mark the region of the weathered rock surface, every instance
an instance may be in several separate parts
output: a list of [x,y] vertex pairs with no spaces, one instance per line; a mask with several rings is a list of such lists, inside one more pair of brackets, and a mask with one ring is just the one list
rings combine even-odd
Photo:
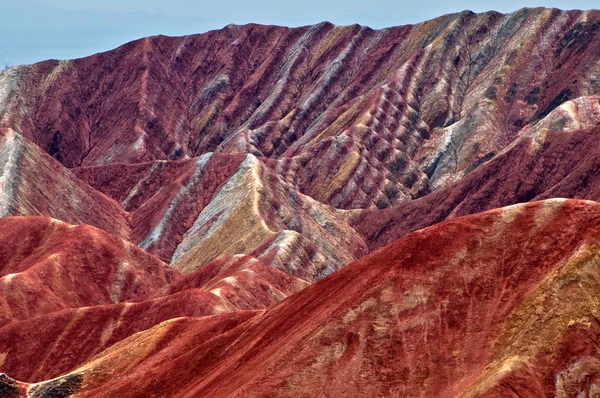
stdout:
[[219,297],[225,303],[225,307],[232,309],[250,310],[255,309],[266,309],[281,301],[288,296],[308,286],[307,282],[301,279],[290,276],[269,266],[257,259],[249,256],[235,256],[231,257],[224,257],[204,265],[194,272],[186,274],[159,292],[158,296],[172,295],[191,290],[204,289]]
[[600,133],[600,109],[598,96],[578,98],[562,104],[534,126],[524,128],[514,142],[499,154],[464,177],[458,183],[414,201],[381,211],[366,210],[352,212],[350,223],[364,238],[372,251],[390,243],[409,232],[424,228],[449,218],[475,213],[512,204],[555,197],[578,198],[600,201],[600,186],[597,178],[600,162],[600,149],[597,138]]
[[327,23],[297,28],[245,25],[182,38],[150,37],[92,57],[9,68],[0,73],[0,218],[0,373],[0,395],[37,397],[76,396],[226,396],[429,396],[452,397],[543,396],[576,397],[600,394],[598,250],[600,246],[600,205],[595,202],[552,198],[600,199],[600,66],[600,11],[565,11],[537,8],[507,14],[462,12],[414,25],[376,31],[359,25],[340,27]]
[[0,128],[0,217],[15,216],[46,216],[62,220],[74,224],[89,224],[126,239],[129,237],[129,225],[126,212],[115,202],[80,180],[58,162],[13,130]]
[[209,152],[251,153],[271,159],[277,172],[303,192],[318,200],[342,208],[390,207],[451,184],[510,144],[523,127],[537,122],[566,100],[598,93],[599,78],[597,66],[599,11],[568,11],[538,8],[524,9],[510,14],[462,12],[415,25],[376,30],[360,26],[337,27],[327,23],[293,29],[261,25],[232,26],[200,35],[175,38],[158,36],[135,41],[109,52],[74,61],[53,61],[5,70],[0,77],[0,125],[19,131],[68,167],[193,158]]
[[264,262],[291,275],[312,281],[320,278],[365,254],[366,246],[360,237],[334,209],[296,191],[288,184],[284,182],[252,154],[248,154],[233,175],[212,198],[209,204],[203,208],[175,251],[171,260],[173,267],[187,273],[204,263],[225,255],[251,253]]
[[[453,220],[414,233],[350,265],[294,295],[272,309],[222,333],[210,330],[226,321],[229,326],[236,315],[225,315],[208,320],[174,319],[125,339],[96,356],[92,361],[49,383],[79,379],[76,396],[219,396],[299,395],[374,396],[503,396],[513,393],[522,396],[569,396],[596,390],[598,326],[598,246],[600,242],[600,205],[594,202],[556,199],[508,207]],[[45,381],[31,388],[44,389]]]
[[[153,37],[133,42],[112,51],[73,61],[53,61],[5,70],[0,76],[1,124],[22,132],[92,186],[121,204],[126,213],[106,208],[79,218],[69,214],[82,209],[42,209],[36,213],[76,223],[88,223],[125,237],[151,253],[187,272],[222,256],[251,255],[290,274],[312,282],[375,248],[453,215],[461,215],[533,199],[530,189],[495,189],[497,197],[475,207],[462,199],[484,194],[474,182],[462,190],[454,186],[479,169],[516,148],[530,129],[562,130],[561,123],[570,118],[569,131],[593,128],[593,105],[569,116],[565,101],[577,106],[597,92],[596,36],[600,14],[595,11],[568,11],[541,9],[524,9],[511,14],[462,12],[415,25],[375,31],[361,26],[337,27],[327,23],[294,29],[253,25],[227,27],[221,30],[182,38]],[[314,203],[318,201],[342,209],[370,208],[363,213],[342,214]],[[307,207],[319,209],[317,215],[298,210]],[[388,213],[374,210],[394,206]]]
[[131,241],[185,273],[190,272],[207,263],[224,256],[251,254],[265,263],[289,274],[310,281],[318,279],[367,253],[367,248],[361,237],[348,225],[346,218],[334,209],[298,192],[293,185],[284,181],[252,153],[244,156],[218,153],[210,153],[191,160],[171,162],[160,161],[136,165],[120,164],[75,169],[75,173],[122,204],[131,214]]

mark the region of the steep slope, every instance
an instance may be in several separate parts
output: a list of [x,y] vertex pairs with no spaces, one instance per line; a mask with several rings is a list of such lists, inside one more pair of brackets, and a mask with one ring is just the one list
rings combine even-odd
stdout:
[[177,278],[179,274],[162,262],[133,245],[101,230],[88,226],[73,226],[57,220],[43,217],[0,217],[0,275],[2,286],[0,297],[0,324],[4,325],[10,321],[29,318],[65,309],[121,302],[150,295]]
[[340,27],[327,23],[293,29],[261,25],[229,26],[221,30],[181,38],[153,37],[131,42],[115,50],[75,61],[49,61],[31,66],[9,69],[0,75],[0,125],[18,130],[68,167],[103,165],[118,162],[131,163],[197,157],[209,152],[250,153],[272,159],[272,167],[299,190],[320,201],[342,208],[390,207],[424,195],[459,180],[482,161],[488,160],[513,141],[522,127],[536,123],[564,101],[598,93],[597,63],[599,11],[564,11],[540,8],[520,10],[510,14],[461,12],[411,26],[374,30],[356,25]]
[[0,129],[0,217],[20,215],[46,216],[62,220],[74,224],[85,224],[92,225],[118,236],[129,238],[129,225],[126,214],[118,204],[81,181],[54,159],[16,132],[9,129]]
[[0,346],[2,354],[1,371],[17,379],[35,382],[48,380],[73,370],[83,365],[96,355],[132,335],[152,328],[157,325],[174,320],[195,320],[199,318],[229,314],[236,319],[247,319],[262,313],[261,311],[230,311],[219,298],[205,291],[195,290],[157,299],[149,300],[138,303],[129,303],[88,307],[66,310],[11,323],[0,328],[0,333],[3,337]]
[[120,202],[131,214],[131,241],[186,274],[219,257],[237,255],[252,255],[265,263],[289,274],[312,282],[366,254],[366,246],[359,235],[347,225],[346,219],[334,209],[298,192],[293,185],[284,181],[254,155],[209,153],[193,159],[169,162],[161,161],[139,164],[114,164],[103,166],[78,168],[73,171],[89,184]]
[[120,163],[97,167],[88,167],[73,169],[74,173],[93,187],[110,196],[121,204],[131,215],[131,241],[165,261],[170,263],[174,252],[181,241],[184,234],[189,230],[200,213],[224,183],[232,177],[245,156],[240,155],[206,154],[197,158],[181,161],[168,162],[164,161],[136,164],[124,164]]
[[[14,320],[0,328],[0,371],[22,380],[41,381],[50,379],[77,368],[99,353],[131,335],[151,328],[165,321],[186,318],[194,319],[204,317],[231,313],[231,319],[246,320],[263,312],[257,310],[269,308],[291,294],[307,286],[306,282],[289,276],[249,257],[237,257],[208,264],[197,271],[179,278],[155,293],[153,298],[109,305],[97,305],[51,312],[21,320]],[[73,288],[74,292],[79,293],[86,288],[79,286]],[[205,322],[212,322],[206,317]]]
[[248,256],[239,256],[214,262],[184,276],[135,246],[90,226],[72,226],[56,220],[38,217],[11,217],[0,219],[0,256],[2,289],[0,295],[0,370],[19,379],[34,381],[43,381],[72,370],[88,361],[92,357],[129,336],[174,318],[195,318],[237,312],[234,319],[247,319],[270,307],[307,286],[306,282],[290,276]]
[[[596,255],[600,241],[600,205],[594,202],[557,199],[504,208],[452,220],[412,234],[348,266],[289,298],[268,312],[217,336],[206,334],[205,324],[182,320],[169,321],[125,339],[76,370],[51,381],[30,386],[30,391],[40,394],[52,386],[70,385],[75,396],[134,396],[141,394],[179,396],[339,395],[344,396],[496,396],[514,393],[520,396],[575,395],[597,390],[597,328],[598,260]],[[127,366],[120,359],[122,352],[127,352]],[[210,336],[214,336],[198,346],[198,341]]]
[[481,165],[454,185],[430,194],[423,198],[381,211],[366,210],[349,213],[350,225],[363,235],[371,250],[382,247],[411,232],[457,216],[466,215],[512,204],[555,197],[579,198],[600,201],[600,188],[596,177],[599,171],[600,159],[597,137],[600,132],[600,108],[598,96],[576,98],[562,104],[534,126],[524,128],[513,143],[492,159]]
[[342,217],[333,209],[295,191],[292,186],[284,182],[252,154],[248,154],[232,176],[222,186],[198,215],[173,254],[171,262],[175,268],[185,273],[219,257],[240,254],[251,254],[266,263],[293,276],[312,281],[330,273],[366,253],[366,246],[358,234],[346,224]]
[[[12,130],[2,130],[0,156],[2,215],[45,215],[75,224],[90,224],[126,239],[167,262],[177,263],[177,268],[185,272],[191,272],[206,263],[223,256],[252,254],[271,266],[309,281],[313,281],[354,260],[366,253],[366,246],[360,237],[335,210],[299,193],[289,184],[284,182],[253,155],[206,154],[197,158],[172,162],[159,161],[139,164],[117,164],[76,169],[74,174]],[[111,199],[83,182],[88,182]],[[244,220],[249,229],[244,229],[240,219]]]

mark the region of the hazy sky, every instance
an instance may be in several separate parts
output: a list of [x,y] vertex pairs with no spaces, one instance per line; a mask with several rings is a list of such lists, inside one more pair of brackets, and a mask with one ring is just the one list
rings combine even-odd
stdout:
[[444,14],[469,9],[476,12],[495,10],[502,12],[510,12],[522,7],[546,6],[567,9],[588,9],[598,7],[597,0],[500,0],[493,1],[467,0],[450,1],[440,0],[257,0],[92,0],[0,0],[0,62],[7,64],[27,64],[51,58],[64,59],[76,58],[111,49],[134,39],[156,34],[179,35],[198,33],[220,28],[230,23],[241,24],[251,22],[292,26],[311,24],[327,20],[340,25],[358,23],[375,28],[418,22]]

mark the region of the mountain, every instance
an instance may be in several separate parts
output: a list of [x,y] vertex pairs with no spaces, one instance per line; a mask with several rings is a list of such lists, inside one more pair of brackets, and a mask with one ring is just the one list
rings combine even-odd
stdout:
[[84,225],[75,226],[53,219],[42,217],[8,217],[0,219],[0,280],[3,286],[0,301],[0,352],[3,371],[21,379],[42,381],[59,375],[88,360],[94,355],[123,339],[168,320],[184,317],[194,318],[236,312],[242,317],[254,315],[307,286],[306,282],[290,276],[248,256],[221,259],[184,276],[158,259],[132,244],[98,229]]
[[413,25],[377,30],[357,25],[341,26],[325,23],[297,28],[249,24],[183,37],[151,36],[90,57],[8,68],[0,73],[0,370],[0,391],[7,396],[174,396],[397,396],[484,397],[595,396],[599,390],[597,249],[600,230],[600,159],[599,12],[534,8],[508,14],[460,12]]
[[234,319],[229,315],[205,319],[177,318],[132,336],[96,355],[93,360],[54,380],[31,385],[29,390],[40,396],[59,385],[80,396],[303,396],[511,396],[570,396],[571,392],[594,391],[597,372],[598,259],[596,254],[600,236],[600,205],[592,201],[552,200],[512,206],[449,221],[411,234],[308,287],[264,313]]
[[2,189],[0,193],[0,216],[5,217],[13,215],[26,216],[46,216],[77,224],[89,224],[121,237],[128,238],[130,229],[127,214],[120,205],[77,178],[67,169],[39,148],[11,129],[0,129],[0,182]]

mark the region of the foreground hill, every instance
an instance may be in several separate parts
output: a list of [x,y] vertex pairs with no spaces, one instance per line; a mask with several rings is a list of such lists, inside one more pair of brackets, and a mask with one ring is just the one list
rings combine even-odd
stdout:
[[131,336],[95,356],[91,361],[56,379],[28,387],[33,396],[46,396],[59,387],[78,396],[262,396],[465,396],[575,396],[596,391],[598,352],[597,296],[599,292],[597,250],[600,243],[600,205],[594,202],[556,199],[513,206],[453,220],[414,233],[350,265],[294,295],[267,312],[253,316],[231,315],[207,318],[177,318]]
[[307,286],[306,282],[288,275],[250,257],[223,258],[184,276],[158,259],[132,244],[98,229],[88,226],[74,226],[57,220],[41,217],[9,217],[0,219],[0,370],[25,381],[47,380],[86,362],[92,356],[135,333],[150,328],[167,320],[182,317],[200,317],[242,311],[241,318],[253,316],[279,302],[289,295]]
[[68,308],[75,308],[121,302],[149,295],[155,290],[165,286],[178,277],[178,273],[159,260],[133,245],[105,232],[89,226],[73,226],[57,220],[41,217],[0,217],[0,278],[3,288],[0,298],[0,325],[16,320],[42,315]]

